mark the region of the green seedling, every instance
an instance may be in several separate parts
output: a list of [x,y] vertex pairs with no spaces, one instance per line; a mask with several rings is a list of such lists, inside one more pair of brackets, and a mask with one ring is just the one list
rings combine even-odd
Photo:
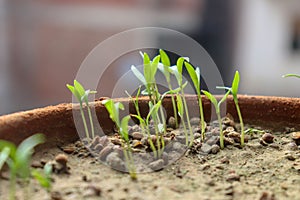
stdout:
[[244,132],[244,125],[242,115],[239,107],[238,100],[238,91],[240,78],[239,73],[240,72],[236,71],[234,78],[232,82],[232,84],[231,88],[227,87],[216,87],[219,89],[224,89],[228,90],[232,94],[235,105],[239,119],[241,127],[241,146],[243,147],[245,145],[244,142],[245,133]]
[[220,132],[220,148],[223,149],[224,149],[224,138],[222,126],[221,116],[220,112],[220,108],[221,104],[225,101],[230,92],[231,91],[227,91],[227,92],[219,102],[217,100],[212,94],[207,91],[203,90],[202,91],[211,102],[214,105],[218,120]]
[[[2,140],[0,140],[0,149],[2,156],[2,157],[6,157],[5,161],[9,168],[10,174],[10,193],[9,198],[10,200],[14,200],[15,199],[16,189],[17,178],[21,179],[23,183],[28,183],[31,174],[30,163],[30,162],[34,147],[44,142],[45,140],[44,135],[42,134],[36,134],[32,136],[31,136],[23,141],[17,148],[15,144],[14,144],[8,141]],[[25,199],[29,199],[27,190],[25,190],[24,195],[25,195]],[[9,155],[7,157],[5,156],[9,151]],[[3,156],[2,152],[6,152],[4,156]]]
[[[125,158],[130,176],[133,180],[137,179],[136,171],[133,158],[132,155],[132,150],[130,144],[128,132],[128,123],[130,119],[130,115],[125,116],[121,121],[119,115],[119,109],[124,110],[124,106],[122,103],[118,102],[114,103],[112,99],[108,99],[103,101],[103,103],[109,113],[109,115],[113,122],[114,122],[119,133],[124,142],[122,142],[122,147]],[[124,143],[126,143],[126,147],[125,145]]]
[[189,63],[185,61],[184,63],[187,70],[193,83],[196,90],[197,95],[198,99],[199,108],[201,124],[200,126],[201,128],[201,138],[203,142],[205,138],[205,128],[204,115],[202,103],[201,91],[200,80],[200,68],[198,67],[196,67],[196,69]]
[[[140,124],[144,124],[143,125],[148,128],[146,129],[148,136],[148,142],[153,153],[155,158],[157,158],[161,156],[164,148],[164,144],[163,137],[162,137],[157,133],[162,133],[164,128],[165,127],[161,124],[158,124],[158,126],[155,126],[157,139],[157,144],[158,149],[156,151],[156,148],[150,136],[151,136],[149,127],[150,123],[150,119],[154,120],[154,122],[158,120],[156,119],[157,115],[159,114],[157,114],[161,106],[162,102],[161,100],[158,102],[154,105],[153,105],[150,100],[149,105],[149,111],[147,115],[146,119],[144,119],[137,115],[130,115],[136,118],[140,121]],[[162,144],[162,148],[160,148],[160,141]]]
[[74,86],[68,84],[66,85],[67,87],[76,98],[78,101],[80,105],[80,111],[83,122],[84,127],[87,139],[90,139],[90,136],[86,121],[86,120],[83,109],[83,104],[85,101],[85,103],[87,107],[90,124],[91,133],[91,137],[94,138],[95,135],[94,130],[93,120],[91,112],[89,105],[88,95],[96,93],[96,91],[86,90],[84,88],[78,81],[74,80]]
[[43,172],[41,172],[37,170],[33,170],[31,173],[35,180],[37,180],[41,187],[42,187],[49,193],[50,193],[52,186],[52,181],[51,177],[52,171],[52,165],[48,164],[46,164],[43,169]]
[[[183,57],[180,57],[177,61],[176,66],[173,66],[170,68],[172,72],[172,74],[174,74],[178,83],[180,89],[180,93],[179,95],[179,91],[176,96],[177,106],[178,110],[179,110],[178,106],[181,107],[181,112],[178,112],[182,120],[183,119],[184,119],[184,112],[188,126],[189,132],[191,140],[189,145],[192,145],[193,143],[193,134],[190,122],[188,109],[185,97],[184,88],[187,83],[183,84],[182,69],[183,71],[183,64],[185,60]],[[183,121],[182,125],[183,123],[184,130],[187,136],[186,130],[187,131],[184,120]],[[188,141],[188,137],[186,137],[186,141]]]
[[288,74],[281,76],[284,78],[289,77],[293,77],[300,78],[300,75],[294,74]]
[[[171,68],[170,60],[168,56],[164,50],[160,49],[159,51],[160,53],[162,65],[158,65],[158,69],[164,74],[169,90],[171,91],[173,90],[172,88],[170,75],[171,73],[170,66]],[[175,100],[173,95],[172,94],[171,99],[173,108],[174,116],[176,124],[175,125],[177,129],[178,127],[178,121],[177,110]]]
[[[141,118],[142,118],[140,111],[138,101],[139,103],[139,98],[141,90],[141,85],[138,90],[135,98],[133,98],[126,90],[125,92],[134,104],[137,115]],[[141,127],[143,135],[145,132],[145,125],[141,123],[140,124],[140,128]]]
[[150,102],[151,100],[154,104],[155,102],[155,101],[159,99],[159,94],[157,88],[155,77],[158,68],[158,64],[160,60],[160,55],[157,56],[151,61],[147,53],[145,53],[143,54],[144,74],[141,73],[135,66],[131,66],[131,69],[134,74],[142,83],[145,87],[147,89],[141,93],[149,96]]

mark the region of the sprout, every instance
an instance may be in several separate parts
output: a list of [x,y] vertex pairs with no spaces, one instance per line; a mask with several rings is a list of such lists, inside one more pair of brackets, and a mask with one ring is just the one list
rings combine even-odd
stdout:
[[88,95],[96,93],[96,91],[86,90],[84,88],[78,81],[74,80],[74,86],[68,84],[66,85],[67,87],[77,99],[79,102],[80,106],[80,110],[83,122],[86,135],[87,139],[90,139],[89,131],[88,130],[86,121],[85,116],[83,110],[83,103],[84,101],[87,107],[90,123],[92,137],[93,139],[95,135],[94,130],[93,120],[90,108],[89,107]]
[[184,63],[191,78],[197,93],[199,108],[201,123],[201,133],[202,141],[204,141],[205,137],[205,129],[204,116],[202,102],[201,94],[200,79],[200,68],[197,67],[196,69],[189,63],[188,62],[184,62]]
[[[24,140],[17,148],[15,144],[14,144],[8,141],[2,140],[0,140],[0,146],[1,156],[0,167],[2,162],[6,162],[9,168],[10,172],[10,194],[9,198],[10,200],[14,200],[15,199],[17,178],[19,177],[24,183],[28,182],[31,174],[30,166],[30,162],[34,147],[44,142],[45,140],[44,135],[42,134],[35,134]],[[27,192],[24,192],[25,196],[29,197],[28,196]]]
[[[176,66],[171,67],[172,72],[175,76],[179,86],[181,94],[177,93],[176,98],[178,111],[180,108],[180,112],[178,112],[178,113],[183,120],[184,118],[184,112],[185,114],[186,120],[187,122],[190,135],[190,138],[193,140],[193,134],[190,122],[188,109],[185,97],[184,88],[185,87],[187,83],[182,84],[183,80],[182,75],[183,64],[185,60],[185,58],[181,57],[177,60]],[[189,145],[188,142],[187,130],[185,124],[185,122],[183,122],[183,126],[186,136],[186,144]],[[192,141],[191,140],[190,145],[192,145],[193,141]]]
[[41,172],[37,170],[33,170],[32,173],[31,173],[34,178],[35,179],[37,180],[41,187],[42,187],[49,193],[51,191],[52,185],[52,181],[51,177],[52,171],[52,165],[50,164],[46,164],[43,169],[43,172]]
[[244,125],[242,115],[239,107],[238,100],[238,95],[237,97],[239,84],[240,78],[239,73],[240,72],[236,71],[234,78],[232,82],[232,84],[231,88],[227,87],[216,87],[219,89],[225,89],[231,92],[236,108],[240,123],[241,127],[241,145],[243,148],[244,144],[244,136],[245,138]]
[[208,91],[202,90],[202,91],[211,102],[214,105],[216,112],[218,120],[220,132],[220,148],[223,149],[224,149],[224,139],[222,125],[221,117],[220,112],[220,108],[221,104],[225,101],[230,92],[230,91],[227,92],[219,102],[217,102],[217,99],[210,93]]
[[[171,91],[173,90],[172,88],[170,76],[170,65],[171,67],[170,61],[168,56],[164,50],[160,49],[159,51],[160,53],[162,64],[163,65],[159,65],[158,68],[164,75],[166,79],[166,81],[168,85],[169,90]],[[178,119],[176,105],[175,100],[173,95],[172,94],[171,98],[173,109],[175,121],[176,125],[175,123],[176,129],[178,126]]]
[[129,114],[120,120],[119,115],[119,109],[124,110],[124,107],[122,103],[118,102],[114,103],[112,99],[107,99],[102,102],[106,108],[109,113],[109,115],[112,120],[115,124],[121,137],[125,142],[127,146],[127,150],[123,141],[122,143],[122,147],[125,158],[130,175],[130,177],[134,180],[138,179],[137,178],[136,171],[132,155],[132,150],[130,144],[128,133],[128,123],[130,118]]

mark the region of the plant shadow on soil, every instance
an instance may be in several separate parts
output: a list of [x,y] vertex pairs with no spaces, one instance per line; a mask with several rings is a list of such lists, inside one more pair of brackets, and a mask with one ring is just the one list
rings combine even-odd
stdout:
[[[214,152],[211,149],[206,152],[203,144],[199,146],[196,139],[194,145],[182,156],[177,160],[168,165],[162,170],[150,173],[138,173],[138,181],[132,181],[127,173],[119,172],[100,162],[95,157],[81,155],[72,153],[68,155],[68,165],[70,169],[67,174],[53,174],[53,186],[51,194],[48,194],[33,181],[31,185],[31,199],[54,199],[58,200],[79,199],[109,199],[113,200],[130,199],[134,200],[155,199],[192,199],[215,200],[239,199],[270,200],[291,199],[295,200],[300,199],[299,195],[300,183],[300,153],[299,148],[291,137],[291,129],[284,132],[271,131],[272,135],[266,135],[259,132],[253,132],[248,135],[248,142],[244,148],[240,148],[239,145],[234,144],[228,145],[223,150]],[[44,163],[53,159],[59,154],[63,153],[62,148],[53,148],[40,151],[35,154],[33,160],[35,167],[39,167],[39,163]],[[3,172],[0,187],[0,199],[6,199],[8,193],[9,181],[5,179],[7,172]],[[19,186],[18,196],[22,199],[22,186]],[[267,136],[272,137],[269,142]]]

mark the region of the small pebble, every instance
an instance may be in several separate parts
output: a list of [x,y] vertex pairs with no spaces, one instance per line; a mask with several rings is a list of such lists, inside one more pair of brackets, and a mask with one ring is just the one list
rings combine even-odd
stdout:
[[157,171],[163,168],[164,164],[164,160],[163,159],[159,159],[155,161],[154,161],[149,164],[149,166],[152,170]]
[[297,151],[298,149],[298,147],[296,143],[295,142],[291,142],[286,145],[286,149],[292,151]]
[[175,117],[173,117],[171,116],[168,120],[168,126],[171,128],[176,129],[177,127],[176,126],[176,122]]
[[205,143],[209,145],[213,145],[218,143],[219,141],[219,136],[211,136]]
[[113,151],[113,146],[109,145],[110,146],[107,146],[101,150],[99,154],[99,158],[104,161],[106,159],[107,155]]
[[108,145],[110,142],[107,136],[106,135],[102,137],[99,139],[99,144],[100,144],[104,147]]
[[296,142],[297,145],[300,145],[300,132],[292,132],[291,135],[292,139]]
[[122,159],[120,158],[118,153],[116,152],[112,152],[106,157],[106,161],[108,165],[112,167],[112,168],[120,171],[124,171],[125,169],[125,165]]
[[86,197],[99,196],[97,197],[101,196],[102,191],[101,188],[97,187],[99,186],[94,185],[90,185],[88,186],[87,186],[83,195],[85,197]]
[[140,132],[133,132],[132,135],[133,139],[140,140],[143,138],[143,134]]
[[109,141],[112,141],[110,142],[116,145],[121,145],[122,143],[120,139],[118,138],[113,138]]
[[226,181],[231,182],[236,181],[240,181],[240,176],[238,174],[234,173],[231,173],[226,177]]
[[286,157],[285,158],[291,161],[294,161],[296,159],[292,154],[288,154],[284,156]]
[[219,161],[223,164],[229,164],[230,163],[229,158],[225,156],[226,157],[224,157]]
[[261,139],[265,142],[269,144],[272,143],[273,143],[274,139],[274,136],[270,133],[265,133],[262,137]]
[[203,143],[201,147],[201,151],[208,154],[211,152],[212,148],[213,147],[205,143]]
[[179,142],[174,142],[173,145],[173,150],[176,151],[181,151],[182,149],[182,144]]
[[212,154],[216,154],[220,151],[220,147],[217,145],[215,144],[211,146],[212,148],[211,147],[211,152]]

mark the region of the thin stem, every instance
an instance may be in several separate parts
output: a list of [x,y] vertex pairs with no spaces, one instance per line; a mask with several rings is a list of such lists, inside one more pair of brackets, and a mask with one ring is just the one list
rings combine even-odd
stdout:
[[[173,95],[172,94],[171,99],[173,107],[174,116],[176,125],[176,128],[178,128],[178,121],[177,110],[175,100]],[[169,80],[168,83],[169,90],[172,90],[172,87]]]
[[16,176],[15,172],[11,172],[10,177],[10,186],[9,199],[11,200],[15,200],[16,188]]
[[80,110],[83,122],[86,135],[87,139],[89,139],[89,131],[88,130],[86,121],[85,116],[83,110],[82,103],[80,103]]
[[[194,136],[193,133],[190,122],[188,109],[186,101],[184,92],[183,88],[181,88],[183,99],[184,109],[186,110],[185,114],[186,114],[187,121],[189,130],[190,136],[191,141],[189,145],[192,145],[193,143]],[[187,144],[188,146],[188,143]]]
[[218,111],[217,109],[216,113],[218,118],[220,133],[220,148],[223,149],[224,149],[224,140],[223,131],[221,118],[219,109]]
[[92,134],[91,132],[92,136],[93,139],[95,136],[94,128],[92,115],[91,112],[89,105],[88,103],[87,105],[88,113],[90,121],[91,130]]
[[238,100],[235,98],[234,100],[236,107],[240,123],[241,127],[241,146],[243,147],[245,145],[244,142],[244,125],[242,117],[238,103]]
[[198,101],[200,112],[201,128],[201,140],[204,141],[205,137],[205,131],[204,116],[203,107],[202,103],[202,99],[200,91],[199,90],[198,97]]

